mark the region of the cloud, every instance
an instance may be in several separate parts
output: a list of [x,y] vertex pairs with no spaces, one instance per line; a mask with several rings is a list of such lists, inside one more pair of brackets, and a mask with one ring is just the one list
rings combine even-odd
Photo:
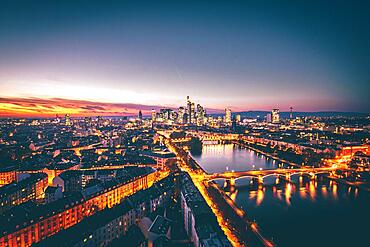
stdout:
[[83,106],[80,108],[87,110],[96,111],[94,110],[98,111],[102,111],[106,110],[106,108],[101,106],[93,105],[86,105],[88,106]]
[[98,115],[107,116],[123,116],[136,115],[140,109],[145,114],[150,114],[152,109],[158,110],[164,106],[156,105],[146,105],[130,103],[118,103],[96,102],[81,100],[76,100],[57,98],[52,98],[48,99],[29,97],[31,98],[9,97],[0,97],[0,117],[54,117],[56,114],[63,115],[68,113],[74,116],[94,116]]
[[[0,97],[0,117],[54,117],[58,114],[59,115],[69,114],[76,117],[81,116],[130,116],[137,115],[140,109],[144,115],[150,115],[152,109],[158,111],[162,108],[167,108],[176,109],[172,107],[157,105],[147,105],[131,103],[118,103],[96,102],[84,100],[78,100],[58,98],[43,98],[31,97],[27,98],[17,97]],[[206,109],[210,113],[218,113],[222,111],[215,109]]]

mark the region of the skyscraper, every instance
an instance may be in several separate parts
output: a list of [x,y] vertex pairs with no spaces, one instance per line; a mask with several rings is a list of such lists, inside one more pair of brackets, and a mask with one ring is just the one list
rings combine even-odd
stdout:
[[267,122],[271,123],[272,121],[272,117],[271,113],[268,113],[266,116],[266,122]]
[[67,114],[65,116],[65,124],[68,126],[72,125],[70,118],[70,116],[71,115]]
[[191,115],[192,109],[192,104],[190,100],[189,96],[187,96],[187,114],[188,116],[187,123],[190,124],[192,123],[192,113]]
[[196,120],[198,126],[202,126],[204,124],[205,120],[205,111],[203,107],[199,104],[197,104]]
[[226,124],[230,124],[232,121],[232,115],[231,110],[227,108],[226,110],[225,108],[225,122]]
[[156,120],[156,112],[153,108],[151,114],[152,122],[155,122]]
[[139,110],[138,116],[139,120],[142,120],[143,116],[141,110]]
[[293,107],[290,107],[290,119],[293,119]]
[[280,122],[279,109],[273,109],[271,113],[272,123],[278,123]]
[[185,122],[185,118],[184,120],[185,114],[185,108],[183,107],[179,107],[178,114],[178,123],[180,124],[184,124]]
[[196,123],[195,110],[195,103],[193,102],[191,102],[191,108],[190,112],[191,116],[191,120],[190,122],[191,124],[195,124]]

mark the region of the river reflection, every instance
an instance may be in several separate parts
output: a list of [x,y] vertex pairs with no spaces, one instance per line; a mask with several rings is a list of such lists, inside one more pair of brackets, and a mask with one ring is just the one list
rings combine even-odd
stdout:
[[[338,200],[338,195],[337,182],[327,179],[323,176],[318,177],[313,180],[307,179],[302,176],[300,176],[299,182],[295,183],[282,181],[278,179],[276,179],[274,184],[265,186],[261,185],[252,186],[253,184],[246,189],[244,185],[242,189],[237,187],[234,193],[238,193],[238,190],[243,191],[248,191],[250,195],[248,199],[257,198],[256,205],[260,205],[263,199],[263,194],[271,191],[272,197],[281,201],[284,201],[287,206],[291,204],[290,200],[293,195],[302,199],[309,200],[313,203],[316,199],[318,193],[321,199],[325,199]],[[351,195],[354,199],[358,197],[358,188],[351,190],[343,189],[347,197]],[[260,195],[256,197],[254,196],[252,196],[256,194]],[[254,200],[249,200],[251,204]]]
[[228,170],[241,171],[251,170],[256,169],[275,169],[279,163],[263,155],[259,154],[254,151],[244,148],[234,144],[212,144],[210,145],[203,145],[202,152],[201,156],[192,156],[207,172],[212,173],[224,172]]
[[233,192],[227,192],[237,205],[245,211],[249,217],[256,220],[267,236],[273,237],[275,243],[279,246],[362,246],[367,243],[366,234],[370,220],[369,214],[370,202],[370,198],[369,193],[360,191],[356,188],[349,187],[342,184],[338,184],[322,175],[313,180],[301,178],[295,183],[280,181],[280,183],[267,186],[257,185],[255,186],[251,185],[240,188],[237,187]]
[[[354,187],[347,186],[328,179],[324,175],[320,175],[313,180],[307,176],[292,175],[288,183],[286,179],[273,176],[263,178],[263,186],[251,178],[244,178],[235,180],[235,188],[227,188],[227,192],[239,207],[243,209],[251,219],[255,219],[266,237],[272,237],[277,246],[289,247],[294,246],[304,247],[309,246],[368,246],[368,228],[370,221],[370,194],[364,191],[360,191]],[[224,145],[204,145],[201,156],[194,157],[203,168],[209,173],[229,171],[238,171],[258,169],[275,169],[281,164],[255,152],[247,149],[243,149],[232,144]],[[225,180],[218,180],[217,182],[221,188],[225,185]]]

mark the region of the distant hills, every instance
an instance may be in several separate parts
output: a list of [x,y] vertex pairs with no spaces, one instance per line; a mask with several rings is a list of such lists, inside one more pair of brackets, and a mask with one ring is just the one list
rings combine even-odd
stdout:
[[[365,117],[370,115],[368,113],[352,112],[340,112],[330,111],[308,112],[294,112],[293,110],[293,117]],[[242,118],[262,118],[266,117],[267,114],[272,113],[269,111],[245,111],[241,112],[233,112],[233,115],[240,114]],[[283,118],[289,118],[290,114],[290,112],[280,112],[280,117]],[[210,115],[217,116],[224,115],[224,113],[220,114],[212,114]]]

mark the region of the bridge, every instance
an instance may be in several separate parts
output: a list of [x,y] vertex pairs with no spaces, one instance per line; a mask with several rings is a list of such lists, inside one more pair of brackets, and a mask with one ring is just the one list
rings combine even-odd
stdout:
[[203,131],[187,131],[187,133],[192,135],[193,136],[197,137],[202,141],[229,141],[238,140],[239,138],[239,134],[218,133]]
[[[296,174],[303,175],[307,175],[313,178],[318,174],[323,173],[333,174],[337,169],[345,172],[351,170],[334,162],[330,167],[322,167],[318,168],[308,167],[303,167],[296,164],[290,164],[292,169],[285,168],[269,170],[255,170],[236,172],[229,172],[209,174],[182,148],[173,143],[171,139],[165,137],[165,143],[168,148],[178,156],[178,165],[181,170],[188,173],[206,201],[214,213],[220,225],[228,239],[236,246],[242,246],[246,244],[254,246],[258,246],[261,244],[268,247],[275,246],[272,241],[263,236],[261,230],[254,221],[252,221],[244,211],[238,207],[230,197],[213,182],[215,179],[225,179],[228,184],[232,187],[235,180],[247,177],[258,179],[259,184],[263,184],[263,179],[269,176],[275,176],[289,181],[291,177]],[[188,132],[196,136],[203,140],[226,140],[234,142],[239,139],[237,136],[225,134],[212,134],[205,132]],[[283,162],[287,162],[276,157],[270,157]],[[254,237],[258,238],[258,242],[255,241]],[[329,176],[334,180],[335,176]]]
[[262,170],[255,170],[236,172],[231,172],[208,174],[203,174],[202,178],[206,181],[213,181],[219,179],[224,179],[226,184],[225,186],[233,191],[235,188],[235,184],[237,180],[245,178],[251,178],[259,184],[263,185],[265,177],[275,177],[280,180],[281,179],[287,181],[291,181],[291,176],[295,175],[299,175],[300,177],[304,175],[309,176],[310,179],[315,179],[316,175],[321,174],[331,174],[339,168],[327,167],[317,168],[305,167],[294,169],[284,169]]
[[207,174],[191,156],[183,149],[174,144],[171,139],[164,139],[165,144],[171,151],[175,153],[179,160],[178,165],[181,170],[189,174],[192,180],[215,215],[220,226],[233,246],[245,246],[247,243],[253,246],[265,246],[270,247],[274,246],[272,242],[264,237],[263,236],[260,229],[248,218],[243,210],[239,209],[231,199],[214,183],[208,183],[208,177],[211,174]]
[[246,177],[258,178],[260,180],[266,177],[271,176],[283,176],[288,179],[289,179],[291,175],[298,174],[302,175],[305,174],[312,176],[316,174],[323,173],[329,173],[333,172],[339,168],[327,167],[316,168],[306,167],[291,169],[283,169],[261,170],[254,170],[235,172],[214,173],[212,174],[205,174],[204,177],[205,180],[226,179],[232,179],[234,180]]

